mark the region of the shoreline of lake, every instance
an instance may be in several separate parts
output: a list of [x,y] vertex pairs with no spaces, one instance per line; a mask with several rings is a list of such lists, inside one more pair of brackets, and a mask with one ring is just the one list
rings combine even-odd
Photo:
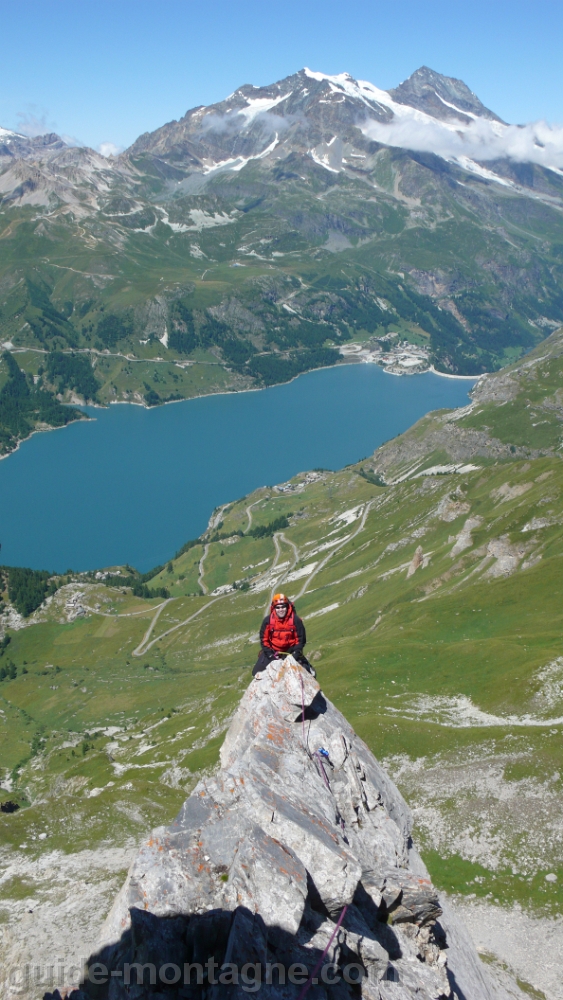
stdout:
[[[317,371],[330,370],[351,365],[371,363],[354,359],[333,365],[324,366],[305,372],[299,373],[285,382],[276,383],[271,386],[255,386],[239,389],[220,390],[174,400],[164,400],[155,406],[150,406],[144,402],[123,399],[111,400],[106,404],[93,402],[71,402],[63,404],[79,408],[83,411],[85,407],[104,411],[113,406],[123,405],[128,406],[135,406],[147,411],[155,410],[163,406],[189,402],[193,400],[217,396],[239,395],[254,392],[260,392],[280,386],[288,385],[305,376]],[[375,363],[386,374],[400,377],[407,376],[432,374],[449,379],[471,381],[475,383],[487,373],[479,375],[457,375],[437,371],[432,364],[424,372],[412,372],[407,370],[403,372],[389,372],[386,367]],[[22,444],[28,441],[35,435],[69,428],[70,423],[58,427],[50,426],[35,428],[24,438],[20,439],[12,450],[0,456],[0,462],[8,458],[18,452]],[[85,414],[83,419],[92,420],[97,418]]]
[[[129,563],[144,571],[162,562],[189,538],[198,537],[207,525],[210,511],[265,484],[283,483],[299,472],[318,467],[335,469],[354,464],[432,410],[465,406],[469,402],[467,382],[438,378],[428,371],[407,379],[384,379],[384,369],[377,365],[345,364],[304,373],[289,382],[265,388],[205,394],[183,401],[185,407],[129,405],[80,408],[87,418],[66,425],[66,435],[31,434],[25,448],[14,449],[12,463],[0,463],[0,514],[2,561],[6,564],[65,571],[70,565],[77,571]],[[283,433],[273,435],[279,420]]]

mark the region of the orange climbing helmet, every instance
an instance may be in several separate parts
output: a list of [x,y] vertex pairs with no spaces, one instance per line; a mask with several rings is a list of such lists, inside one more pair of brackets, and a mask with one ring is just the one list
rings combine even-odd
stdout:
[[289,607],[290,602],[287,596],[282,593],[277,593],[279,594],[275,594],[272,600],[272,607],[278,604],[283,604]]

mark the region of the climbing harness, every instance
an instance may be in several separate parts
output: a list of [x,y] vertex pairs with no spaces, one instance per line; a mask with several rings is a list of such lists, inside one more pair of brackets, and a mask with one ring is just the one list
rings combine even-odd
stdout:
[[342,910],[336,925],[326,946],[318,962],[300,994],[297,1000],[303,1000],[307,993],[321,967],[322,964],[339,929],[349,906],[345,905]]

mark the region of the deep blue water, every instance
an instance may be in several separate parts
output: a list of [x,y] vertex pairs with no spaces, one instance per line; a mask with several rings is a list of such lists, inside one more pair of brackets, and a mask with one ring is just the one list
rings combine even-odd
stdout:
[[243,496],[259,486],[283,482],[299,471],[321,466],[335,470],[370,454],[379,444],[399,433],[431,409],[466,405],[472,383],[426,374],[399,378],[387,375],[377,366],[360,364],[322,370],[301,376],[292,383],[254,392],[209,396],[149,410],[134,405],[115,405],[106,409],[86,408],[94,420],[75,423],[64,429],[35,435],[0,464],[0,563],[64,572],[69,566],[78,571],[127,562],[143,571],[170,558],[185,541],[202,533],[214,506]]

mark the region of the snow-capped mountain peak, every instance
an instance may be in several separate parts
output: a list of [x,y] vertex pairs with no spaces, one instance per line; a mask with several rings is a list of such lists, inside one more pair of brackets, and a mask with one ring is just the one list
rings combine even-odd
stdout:
[[505,185],[513,183],[492,167],[491,161],[505,160],[536,163],[558,173],[563,167],[563,130],[540,123],[524,127],[508,125],[485,106],[463,81],[442,75],[424,66],[393,90],[387,91],[366,80],[358,80],[346,72],[330,75],[307,67],[269,86],[243,85],[221,103],[188,111],[182,118],[138,139],[127,152],[130,156],[147,155],[180,160],[189,168],[207,174],[222,170],[237,171],[254,159],[276,162],[292,153],[305,154],[331,172],[357,172],[359,159],[375,154],[374,144],[433,154],[485,179]]
[[24,136],[12,130],[5,129],[0,126],[0,142],[10,142],[14,139],[24,139]]
[[385,107],[390,107],[392,103],[387,92],[380,89],[368,81],[356,80],[348,73],[344,73],[332,76],[324,74],[305,68],[303,71],[306,76],[319,82],[326,81],[333,93],[340,94],[361,101],[371,108],[374,104]]
[[[540,123],[523,127],[505,124],[462,82],[424,67],[389,92],[345,72],[330,75],[308,67],[266,86],[244,84],[219,103],[191,108],[180,119],[142,136],[124,153],[107,158],[87,147],[69,147],[56,135],[25,137],[4,128],[0,134],[0,222],[16,285],[24,259],[42,272],[47,289],[58,285],[56,302],[68,302],[67,283],[73,284],[75,301],[93,312],[84,324],[82,310],[73,314],[80,345],[93,344],[102,301],[117,314],[124,274],[134,274],[133,312],[145,339],[156,330],[165,350],[164,330],[182,332],[178,342],[189,345],[202,326],[187,298],[202,281],[212,317],[229,331],[220,349],[239,369],[238,352],[302,349],[313,350],[345,329],[372,332],[398,317],[432,338],[432,349],[448,371],[479,372],[511,357],[504,348],[523,350],[540,336],[545,325],[562,320],[559,273],[563,200],[563,130]],[[34,312],[21,342],[41,343],[51,320],[37,327]],[[12,333],[20,337],[19,300],[14,299]],[[166,316],[165,294],[184,305]],[[333,254],[341,254],[342,268],[330,263]],[[413,290],[429,302],[408,298]]]
[[[373,184],[372,174],[382,148],[391,147],[438,157],[485,181],[516,189],[520,185],[513,168],[514,163],[534,163],[563,175],[563,129],[542,122],[522,127],[507,124],[485,106],[463,81],[441,75],[423,66],[393,90],[386,91],[367,80],[357,80],[350,73],[327,74],[307,67],[266,87],[246,83],[217,104],[189,109],[179,121],[172,121],[153,132],[142,135],[114,164],[118,172],[140,157],[166,162],[184,178],[196,174],[189,186],[207,185],[219,172],[238,173],[252,163],[275,169],[290,157],[305,158],[333,174],[341,174]],[[0,170],[22,160],[50,162],[57,171],[66,168],[64,140],[54,134],[31,138],[0,128]],[[79,157],[85,184],[91,184],[93,151]],[[3,173],[2,187],[8,192],[13,184]],[[34,198],[27,182],[21,198]],[[17,170],[14,176],[18,192],[23,183]],[[104,162],[102,173],[110,166]]]

